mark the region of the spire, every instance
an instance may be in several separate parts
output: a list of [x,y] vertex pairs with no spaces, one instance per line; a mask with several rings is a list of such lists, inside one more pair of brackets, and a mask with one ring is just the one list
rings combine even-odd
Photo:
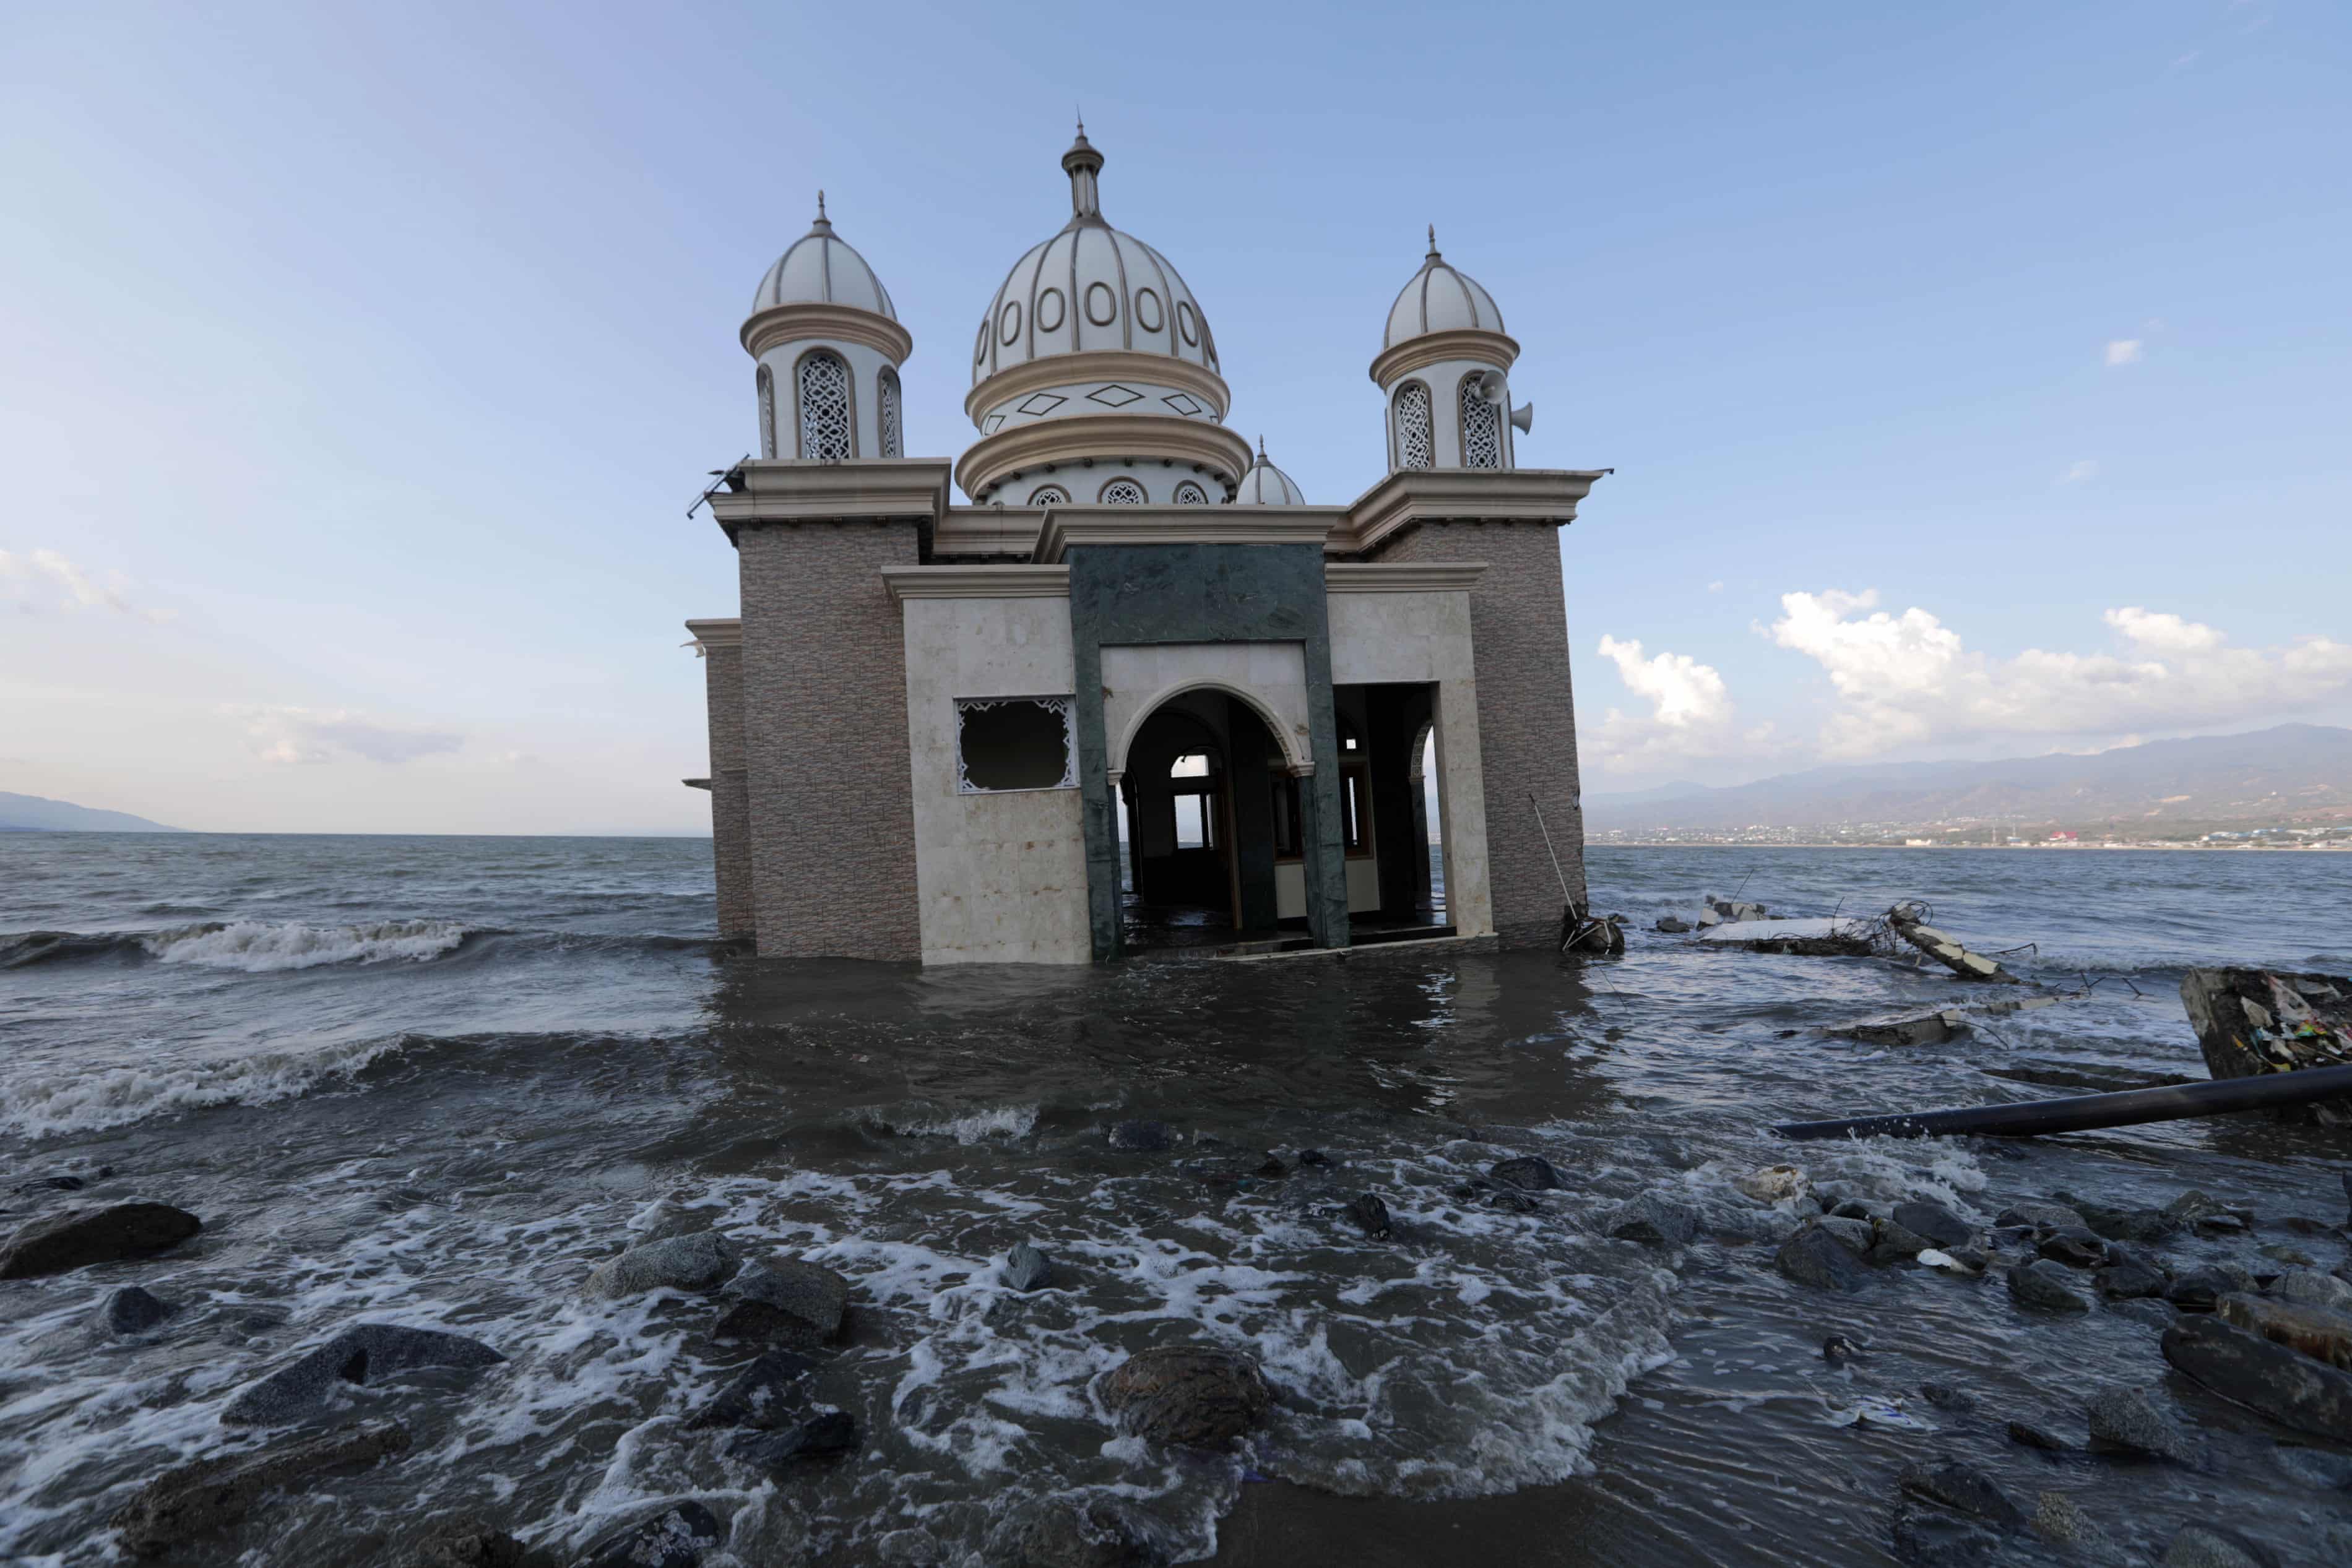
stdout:
[[826,214],[824,193],[821,188],[817,193],[817,213],[811,231],[815,234],[831,235],[832,229]]
[[1265,463],[1266,459],[1265,438],[1261,433],[1257,438],[1258,451],[1258,462]]
[[1080,118],[1075,141],[1062,157],[1061,165],[1070,178],[1073,207],[1073,225],[1101,224],[1097,176],[1104,162],[1103,155],[1088,142]]
[[1434,227],[1433,223],[1428,225],[1428,249],[1425,260],[1433,261],[1442,259],[1434,236]]

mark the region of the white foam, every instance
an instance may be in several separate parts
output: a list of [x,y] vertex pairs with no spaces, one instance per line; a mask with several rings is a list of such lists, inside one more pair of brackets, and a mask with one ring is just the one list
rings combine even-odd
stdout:
[[156,933],[142,941],[148,953],[163,962],[192,964],[259,973],[347,963],[420,962],[442,956],[462,944],[469,928],[454,921],[406,920],[320,927],[299,923],[242,921],[184,927]]
[[259,1104],[299,1097],[330,1078],[347,1078],[401,1046],[397,1040],[346,1042],[302,1051],[263,1051],[225,1061],[155,1067],[128,1067],[34,1078],[0,1086],[0,1128],[29,1137],[48,1137],[121,1126],[166,1113],[229,1103]]
[[1035,1104],[1018,1104],[981,1109],[954,1116],[912,1120],[895,1124],[897,1133],[908,1136],[939,1136],[950,1138],[960,1145],[971,1145],[991,1137],[1027,1137],[1034,1129],[1039,1112]]

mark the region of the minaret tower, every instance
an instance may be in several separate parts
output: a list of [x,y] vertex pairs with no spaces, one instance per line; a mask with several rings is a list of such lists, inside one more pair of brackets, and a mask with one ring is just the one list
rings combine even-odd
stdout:
[[1446,263],[1437,246],[1433,225],[1423,265],[1400,293],[1390,312],[1381,352],[1372,361],[1369,372],[1386,400],[1390,470],[1440,468],[1509,469],[1515,466],[1513,427],[1525,432],[1532,423],[1532,406],[1511,411],[1507,375],[1520,349],[1505,332],[1501,314],[1486,289]]
[[814,226],[776,261],[762,279],[740,339],[758,363],[759,455],[764,458],[834,461],[904,456],[903,415],[898,368],[911,351],[911,337],[898,320],[888,292],[859,253],[835,234],[820,191]]

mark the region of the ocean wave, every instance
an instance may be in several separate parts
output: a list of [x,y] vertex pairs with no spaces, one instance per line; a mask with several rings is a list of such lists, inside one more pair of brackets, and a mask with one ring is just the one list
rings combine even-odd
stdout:
[[117,1068],[95,1072],[82,1071],[9,1085],[0,1092],[0,1130],[35,1138],[88,1133],[132,1124],[172,1113],[233,1103],[253,1105],[297,1098],[331,1079],[351,1080],[368,1065],[404,1047],[407,1038],[348,1042],[304,1051],[266,1051],[224,1061]]
[[461,946],[472,929],[457,922],[431,920],[399,920],[352,925],[316,926],[303,924],[244,921],[204,924],[158,932],[142,939],[145,950],[158,960],[259,972],[296,969],[345,963],[419,962],[441,956]]
[[959,1113],[939,1113],[914,1109],[878,1119],[877,1124],[891,1134],[908,1137],[940,1137],[951,1139],[959,1145],[971,1145],[993,1137],[1025,1138],[1034,1131],[1040,1108],[1034,1103],[988,1107]]

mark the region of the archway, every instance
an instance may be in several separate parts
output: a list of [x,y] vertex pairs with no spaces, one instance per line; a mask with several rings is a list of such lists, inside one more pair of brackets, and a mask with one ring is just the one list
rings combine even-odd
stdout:
[[1202,686],[1178,693],[1150,711],[1130,731],[1118,786],[1124,852],[1124,944],[1131,948],[1220,944],[1276,936],[1275,781],[1289,775],[1281,746],[1251,703],[1223,689]]

